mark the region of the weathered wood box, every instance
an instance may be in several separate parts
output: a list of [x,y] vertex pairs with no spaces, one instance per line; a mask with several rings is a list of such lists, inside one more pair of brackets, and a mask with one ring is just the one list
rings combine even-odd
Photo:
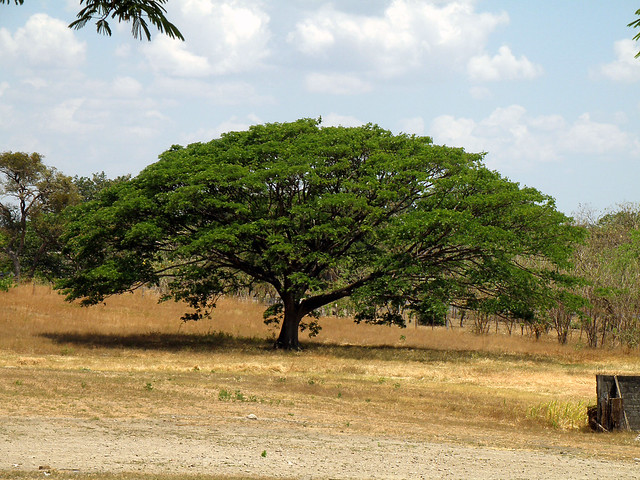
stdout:
[[597,391],[597,401],[596,420],[599,428],[609,431],[620,429],[640,430],[640,376],[616,375],[596,375]]

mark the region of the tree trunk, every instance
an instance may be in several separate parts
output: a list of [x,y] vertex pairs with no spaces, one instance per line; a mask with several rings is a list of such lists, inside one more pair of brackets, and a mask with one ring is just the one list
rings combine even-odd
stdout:
[[16,284],[20,284],[21,276],[21,267],[20,260],[18,256],[12,252],[10,256],[13,266],[14,281]]
[[43,242],[38,249],[33,258],[31,267],[29,270],[27,278],[33,279],[38,264],[41,258],[45,251],[48,247],[48,242],[44,239]]
[[280,333],[275,343],[274,348],[292,350],[300,350],[300,347],[298,337],[299,327],[302,317],[304,316],[302,310],[298,304],[292,300],[284,300],[284,317]]

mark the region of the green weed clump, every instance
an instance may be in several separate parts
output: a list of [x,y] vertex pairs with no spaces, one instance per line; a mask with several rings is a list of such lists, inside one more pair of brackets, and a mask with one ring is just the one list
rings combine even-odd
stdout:
[[554,401],[543,403],[530,407],[527,411],[527,418],[532,420],[541,422],[555,429],[566,430],[573,430],[580,429],[586,426],[588,421],[587,416],[587,403],[583,401],[573,402],[562,402],[555,400]]
[[243,402],[254,402],[252,403],[258,402],[258,398],[254,395],[250,395],[248,396],[244,395],[240,390],[236,390],[234,394],[224,389],[220,389],[218,396],[218,401],[229,401],[236,402],[234,401]]

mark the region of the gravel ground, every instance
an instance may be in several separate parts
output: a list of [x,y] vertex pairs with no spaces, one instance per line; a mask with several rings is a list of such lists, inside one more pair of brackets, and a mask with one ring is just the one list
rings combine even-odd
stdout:
[[32,417],[0,418],[0,470],[37,470],[41,467],[62,471],[119,473],[126,472],[238,475],[304,479],[545,479],[640,479],[640,463],[613,461],[582,457],[568,452],[514,450],[411,441],[386,437],[319,432],[287,419],[235,418],[219,421],[169,416],[155,419],[88,419]]

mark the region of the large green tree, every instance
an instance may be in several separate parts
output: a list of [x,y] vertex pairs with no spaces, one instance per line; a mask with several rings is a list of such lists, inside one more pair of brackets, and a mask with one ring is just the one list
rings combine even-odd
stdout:
[[[130,22],[133,38],[151,40],[151,34],[149,23],[161,32],[172,38],[184,40],[183,36],[176,26],[171,23],[166,17],[166,10],[164,6],[168,0],[80,0],[81,9],[78,13],[75,20],[68,27],[78,29],[83,27],[88,23],[95,20],[97,32],[111,36],[112,31],[108,19],[114,19],[119,22]],[[16,5],[22,5],[25,0],[13,0]],[[0,0],[0,4],[11,4],[11,0]]]
[[564,264],[579,233],[555,207],[552,199],[531,188],[522,188],[483,166],[481,155],[432,144],[430,138],[393,134],[373,124],[355,128],[321,127],[319,120],[304,119],[292,123],[257,125],[244,132],[231,132],[212,142],[172,147],[136,177],[106,190],[95,200],[77,207],[66,234],[67,252],[72,255],[76,271],[57,285],[71,298],[90,305],[143,284],[164,284],[172,298],[187,301],[195,310],[184,317],[194,319],[208,313],[219,296],[260,285],[270,287],[281,301],[264,314],[283,322],[276,346],[297,349],[299,326],[320,307],[350,296],[360,321],[403,324],[407,312],[429,318],[454,304],[504,313],[529,307],[562,278],[555,271]]

